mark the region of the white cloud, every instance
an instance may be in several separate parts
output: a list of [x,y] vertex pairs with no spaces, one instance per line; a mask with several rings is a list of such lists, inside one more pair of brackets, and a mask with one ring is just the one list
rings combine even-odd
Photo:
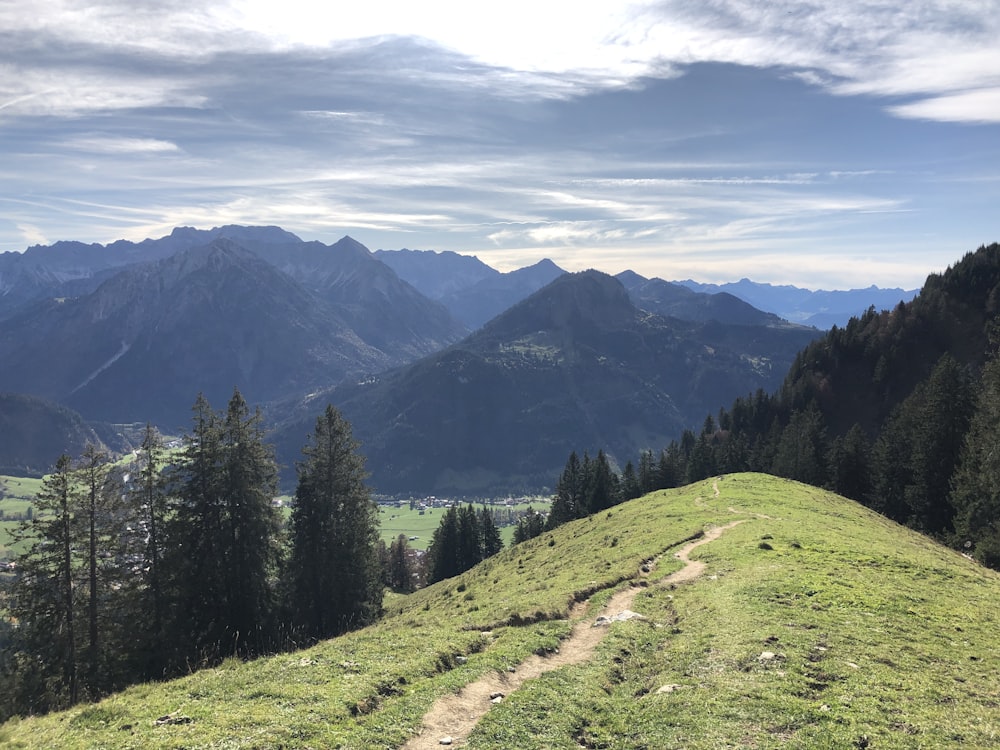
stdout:
[[[678,66],[699,62],[721,62],[761,67],[783,67],[802,80],[847,95],[965,97],[961,100],[922,107],[920,117],[963,118],[966,111],[974,122],[995,121],[968,93],[1000,86],[1000,4],[995,0],[912,0],[906,3],[878,4],[863,0],[803,4],[797,0],[729,0],[579,3],[574,0],[512,0],[492,4],[447,0],[370,0],[361,4],[316,3],[312,0],[239,0],[198,3],[71,0],[9,0],[0,7],[0,27],[16,38],[39,37],[44,48],[68,48],[58,69],[33,69],[30,59],[0,71],[0,109],[47,113],[162,105],[201,106],[205,103],[176,80],[144,80],[140,71],[155,59],[195,63],[227,53],[306,53],[327,56],[382,38],[415,37],[466,58],[470,64],[431,70],[416,59],[393,72],[396,77],[437,81],[438,85],[471,88],[482,86],[510,96],[573,97],[596,89],[632,86],[644,76],[677,76]],[[106,50],[137,62],[115,75],[89,73],[71,59],[76,48]],[[910,117],[905,106],[891,111]]]
[[48,245],[49,241],[44,233],[38,227],[31,224],[21,223],[17,223],[16,227],[23,237],[28,246],[35,245]]
[[0,119],[15,116],[72,116],[85,112],[95,112],[166,106],[199,108],[207,101],[203,95],[191,93],[186,80],[164,76],[143,77],[106,71],[75,69],[33,69],[27,64],[0,68]]
[[890,111],[901,117],[951,122],[982,123],[1000,123],[1000,87],[995,87],[925,99],[902,105],[890,107]]
[[181,151],[177,145],[169,141],[150,138],[134,138],[107,136],[82,136],[63,141],[61,145],[70,149],[97,153],[112,154],[131,154],[176,152]]

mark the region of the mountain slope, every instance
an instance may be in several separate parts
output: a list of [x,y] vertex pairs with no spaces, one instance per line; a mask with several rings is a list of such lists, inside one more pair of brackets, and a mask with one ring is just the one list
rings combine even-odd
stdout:
[[[815,332],[687,322],[663,318],[634,308],[621,284],[610,276],[595,271],[564,275],[449,349],[366,383],[339,388],[329,396],[350,421],[368,459],[373,485],[380,491],[472,492],[509,491],[550,485],[572,450],[605,450],[626,462],[646,447],[662,445],[736,395],[777,386],[790,361]],[[290,466],[312,416],[283,427],[278,434],[279,453]]]
[[533,265],[495,276],[489,276],[469,287],[455,291],[442,297],[441,301],[457,319],[461,321],[470,329],[474,330],[565,273],[562,269],[547,258]]
[[347,324],[368,344],[385,352],[394,363],[408,361],[438,350],[462,338],[468,331],[439,303],[433,301],[402,279],[389,267],[353,238],[345,237],[329,247],[319,242],[275,243],[250,242],[246,245],[259,256],[313,292],[335,308]]
[[250,250],[336,308],[340,317],[368,344],[388,354],[391,361],[397,363],[425,355],[461,338],[468,331],[441,306],[421,294],[349,236],[330,246],[317,242],[303,242],[300,238],[277,227],[228,225],[207,230],[179,227],[166,236],[137,243],[120,241],[106,245],[65,242],[29,248],[24,254],[8,253],[0,254],[0,320],[12,316],[29,304],[47,299],[84,296],[95,291],[101,284],[128,266],[156,261],[223,239]]
[[10,474],[18,476],[41,476],[51,469],[59,455],[64,453],[71,456],[78,456],[88,442],[98,446],[103,445],[96,432],[84,422],[79,415],[66,408],[45,400],[21,394],[0,393],[0,474]]
[[680,319],[703,322],[713,320],[723,323],[739,325],[792,326],[775,314],[761,311],[733,295],[725,292],[711,293],[697,292],[679,284],[664,281],[657,278],[647,279],[629,271],[615,276],[623,283],[636,306],[661,315],[676,317]]
[[474,256],[463,255],[450,251],[423,251],[403,249],[399,250],[376,250],[373,255],[394,270],[400,278],[404,279],[428,298],[438,300],[451,294],[472,286],[486,279],[500,276],[500,272],[487,265]]
[[[469,737],[469,748],[637,747],[882,748],[992,747],[999,736],[1000,656],[995,648],[1000,576],[839,496],[796,483],[757,474],[741,473],[647,496],[502,552],[463,575],[393,601],[383,622],[299,652],[242,664],[235,661],[167,683],[138,686],[98,703],[51,716],[10,722],[0,727],[0,744],[24,748],[249,747],[400,747],[421,733],[423,718],[433,702],[488,674],[501,679],[536,653],[550,653],[566,641],[572,626],[589,631],[611,589],[628,580],[640,586],[631,608],[644,618],[612,623],[590,659],[544,674],[493,704]],[[739,522],[691,555],[708,566],[701,576],[673,587],[660,583],[682,563],[673,556],[694,534]]]
[[984,436],[995,436],[1000,424],[992,405],[997,393],[997,380],[983,375],[998,372],[997,318],[1000,313],[1000,245],[994,244],[968,254],[943,273],[930,275],[917,298],[880,313],[871,310],[813,341],[797,356],[780,389],[773,393],[738,398],[730,409],[718,412],[718,432],[713,422],[681,460],[687,461],[687,479],[699,479],[716,473],[754,469],[831,488],[866,504],[893,519],[948,542],[991,565],[1000,567],[1000,494],[991,489],[1000,483],[1000,473],[989,449],[982,451]]
[[196,393],[203,392],[212,402],[223,403],[238,385],[248,400],[260,402],[330,384],[347,375],[381,370],[392,362],[383,352],[364,343],[336,313],[275,268],[227,239],[216,240],[209,246],[182,251],[159,262],[132,266],[113,277],[90,295],[73,299],[46,301],[0,324],[0,358],[8,364],[0,372],[0,388],[29,393],[66,403],[90,418],[119,422],[152,420],[174,428],[185,424]]
[[168,235],[158,239],[147,239],[137,243],[121,240],[106,245],[61,241],[48,246],[32,246],[23,253],[7,252],[0,254],[0,319],[8,317],[25,304],[51,297],[68,297],[89,294],[124,266],[164,259],[180,251],[206,245],[221,237],[242,242],[279,243],[301,242],[296,236],[277,227],[250,227],[230,225],[206,230],[199,230],[189,227],[177,227]]

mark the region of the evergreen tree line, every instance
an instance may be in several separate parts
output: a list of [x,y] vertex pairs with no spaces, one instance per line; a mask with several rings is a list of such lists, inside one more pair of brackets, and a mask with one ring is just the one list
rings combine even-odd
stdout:
[[894,520],[969,553],[990,567],[1000,567],[1000,460],[994,451],[1000,423],[1000,358],[990,359],[979,377],[947,353],[940,358],[927,379],[917,384],[909,395],[900,402],[872,435],[857,421],[841,434],[833,432],[817,398],[793,409],[781,392],[771,397],[762,392],[736,400],[732,408],[707,419],[699,435],[689,431],[660,454],[658,486],[675,486],[728,472],[761,471],[829,489],[860,502]]
[[304,645],[371,622],[381,613],[382,575],[378,553],[378,510],[364,483],[364,467],[348,424],[331,405],[319,416],[299,467],[294,504],[286,525],[275,503],[278,471],[272,448],[265,442],[259,410],[252,412],[237,389],[224,412],[216,412],[202,395],[193,406],[193,427],[176,456],[169,453],[157,432],[149,425],[131,467],[120,469],[106,452],[90,444],[77,460],[62,455],[37,496],[33,520],[23,522],[16,536],[26,550],[16,559],[16,577],[3,603],[9,617],[0,636],[0,717],[49,711],[104,695],[134,682],[170,677],[232,657],[247,658]]
[[834,490],[975,557],[990,566],[1000,568],[1000,471],[993,452],[1000,416],[1000,245],[994,244],[971,253],[942,274],[930,274],[916,299],[879,313],[872,309],[813,342],[797,356],[780,390],[771,396],[761,392],[739,399],[715,417],[707,417],[700,432],[688,431],[660,453],[652,472],[652,455],[641,456],[637,475],[645,492],[651,473],[659,487],[670,487],[730,471],[763,471]]
[[652,452],[643,452],[639,465],[646,470],[645,475],[635,470],[630,461],[620,475],[615,471],[603,450],[599,450],[596,457],[592,458],[585,452],[582,461],[575,451],[571,452],[566,464],[556,483],[556,487],[548,515],[531,511],[519,520],[512,539],[515,544],[528,540],[570,521],[588,516],[659,488],[658,477],[651,463]]
[[427,583],[433,583],[459,574],[500,551],[504,545],[492,511],[484,507],[477,512],[470,503],[460,507],[453,505],[446,510],[428,546],[425,561]]

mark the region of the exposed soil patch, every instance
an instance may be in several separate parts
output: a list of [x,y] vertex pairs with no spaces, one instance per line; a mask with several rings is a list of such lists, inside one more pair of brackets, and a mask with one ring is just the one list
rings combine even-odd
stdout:
[[[440,698],[424,717],[422,732],[403,746],[403,750],[430,750],[444,746],[461,747],[471,731],[492,705],[521,686],[525,681],[536,678],[548,671],[590,660],[612,621],[626,619],[635,596],[643,588],[631,586],[614,594],[596,620],[590,617],[576,622],[569,637],[560,644],[558,651],[546,656],[531,656],[509,673],[490,673],[467,685],[458,693]],[[693,550],[718,538],[724,531],[744,521],[737,520],[723,526],[711,528],[701,537],[684,545],[674,556],[685,563],[684,567],[658,581],[656,585],[668,585],[692,581],[704,573],[705,563],[690,560],[689,555]],[[570,618],[582,616],[587,607],[587,602],[579,602],[571,609]],[[645,571],[640,571],[640,576],[649,574]]]

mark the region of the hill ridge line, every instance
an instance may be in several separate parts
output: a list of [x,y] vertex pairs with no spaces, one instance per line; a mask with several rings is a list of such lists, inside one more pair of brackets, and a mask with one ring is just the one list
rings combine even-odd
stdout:
[[[629,609],[635,597],[644,586],[633,584],[613,594],[602,610],[602,614],[588,627],[582,627],[587,617],[582,617],[574,623],[571,633],[554,653],[544,656],[532,655],[506,673],[493,672],[465,685],[456,693],[440,697],[424,716],[420,733],[402,746],[401,750],[430,750],[444,746],[455,746],[464,743],[470,733],[495,702],[499,702],[527,681],[559,668],[588,661],[607,633],[611,622],[645,618]],[[743,518],[721,526],[711,526],[673,555],[686,564],[682,568],[656,581],[654,586],[666,586],[692,582],[702,575],[706,567],[704,562],[690,559],[690,553],[700,546],[716,540],[726,531],[750,519]],[[570,615],[587,608],[590,598],[576,603]],[[648,573],[641,569],[639,578],[647,577]]]

